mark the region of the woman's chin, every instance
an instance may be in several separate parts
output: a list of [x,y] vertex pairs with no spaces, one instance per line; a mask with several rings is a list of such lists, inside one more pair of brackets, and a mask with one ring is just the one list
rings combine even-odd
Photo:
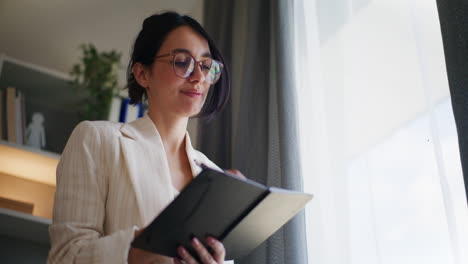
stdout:
[[201,110],[201,108],[193,108],[189,109],[184,109],[184,110],[179,112],[179,115],[185,117],[189,117],[187,118],[193,117],[199,114]]

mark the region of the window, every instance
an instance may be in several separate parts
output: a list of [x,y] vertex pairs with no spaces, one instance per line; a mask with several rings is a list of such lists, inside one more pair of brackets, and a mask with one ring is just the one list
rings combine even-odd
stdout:
[[305,191],[316,195],[306,210],[310,263],[354,263],[359,264],[374,263],[468,263],[468,212],[461,169],[456,132],[450,100],[436,2],[424,0],[327,0],[317,1],[295,0],[296,51],[301,149]]

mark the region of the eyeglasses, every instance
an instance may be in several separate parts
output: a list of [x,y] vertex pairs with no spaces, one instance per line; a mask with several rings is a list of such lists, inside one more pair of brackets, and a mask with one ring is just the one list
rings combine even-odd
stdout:
[[219,79],[223,68],[223,64],[216,60],[209,58],[205,59],[201,61],[197,61],[192,55],[187,52],[181,51],[172,51],[169,53],[157,56],[154,58],[156,59],[169,56],[173,56],[172,62],[174,71],[177,76],[185,79],[192,75],[195,69],[195,65],[198,65],[205,77],[205,81],[211,85],[216,83]]

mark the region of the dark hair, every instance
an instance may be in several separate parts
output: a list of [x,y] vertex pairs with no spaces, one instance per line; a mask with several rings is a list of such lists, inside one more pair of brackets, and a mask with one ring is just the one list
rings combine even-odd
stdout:
[[224,107],[227,102],[230,91],[230,78],[227,66],[220,52],[208,34],[198,22],[189,16],[181,15],[175,12],[164,12],[166,13],[156,14],[144,19],[143,26],[136,39],[133,47],[133,51],[131,57],[127,70],[127,86],[131,104],[137,104],[147,99],[146,89],[139,85],[134,76],[132,70],[135,63],[140,63],[146,66],[151,66],[157,53],[166,37],[171,31],[178,27],[186,25],[190,27],[197,32],[207,40],[212,58],[217,60],[224,64],[223,71],[219,80],[210,90],[206,98],[204,106],[196,117],[204,118],[209,120]]

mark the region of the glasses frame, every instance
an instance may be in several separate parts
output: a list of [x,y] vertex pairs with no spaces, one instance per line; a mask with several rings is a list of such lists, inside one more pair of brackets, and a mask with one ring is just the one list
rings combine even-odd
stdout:
[[[171,60],[173,70],[176,76],[185,79],[189,78],[194,73],[195,69],[186,77],[179,76],[175,68],[175,59],[176,55],[183,53],[191,57],[194,62],[196,68],[197,65],[203,73],[203,71],[202,66],[204,61],[208,60],[208,59],[197,61],[193,56],[193,55],[188,52],[184,51],[169,51],[171,52],[165,54],[159,55],[154,57],[155,60],[165,57],[172,56],[172,62]],[[214,85],[220,79],[224,66],[221,62],[212,58],[208,58],[218,63],[220,67],[220,77],[217,79],[212,83],[208,82],[206,78],[205,77],[205,82],[209,83],[210,85]]]

